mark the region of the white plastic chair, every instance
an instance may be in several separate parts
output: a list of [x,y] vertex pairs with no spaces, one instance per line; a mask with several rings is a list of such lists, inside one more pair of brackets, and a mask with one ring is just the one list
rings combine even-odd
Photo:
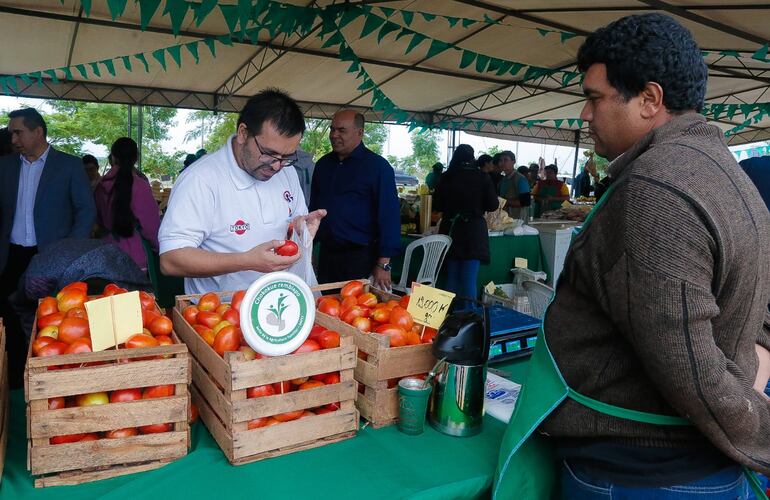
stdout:
[[423,237],[411,242],[406,248],[404,258],[403,267],[399,283],[393,285],[392,289],[405,293],[410,291],[407,285],[408,275],[412,253],[416,247],[423,247],[424,255],[420,268],[415,281],[419,283],[434,286],[436,282],[439,272],[445,256],[453,240],[449,236],[438,234]]
[[544,316],[545,310],[550,300],[554,293],[554,289],[540,282],[528,280],[523,282],[522,286],[526,292],[530,306],[531,316],[535,317],[542,320]]

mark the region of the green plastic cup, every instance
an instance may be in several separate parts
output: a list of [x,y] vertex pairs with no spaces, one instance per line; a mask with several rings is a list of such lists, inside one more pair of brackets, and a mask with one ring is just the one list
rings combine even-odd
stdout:
[[424,432],[425,421],[429,397],[432,389],[431,384],[423,389],[423,380],[415,378],[405,378],[400,380],[398,384],[399,404],[399,410],[398,427],[399,431],[409,435],[418,435]]

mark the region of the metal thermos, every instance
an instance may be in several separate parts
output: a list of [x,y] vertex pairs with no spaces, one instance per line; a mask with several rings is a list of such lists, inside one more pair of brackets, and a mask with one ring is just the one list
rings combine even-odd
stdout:
[[[429,422],[432,427],[445,434],[462,437],[475,435],[481,431],[484,411],[484,402],[487,364],[489,345],[488,319],[472,311],[461,311],[449,314],[442,324],[434,340],[432,349],[435,357],[446,361],[436,374],[434,386],[429,403]],[[484,315],[488,314],[485,308]]]

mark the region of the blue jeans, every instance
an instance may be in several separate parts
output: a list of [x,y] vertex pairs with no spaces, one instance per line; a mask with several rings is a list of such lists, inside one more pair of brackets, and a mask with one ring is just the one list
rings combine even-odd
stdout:
[[577,500],[592,500],[596,499],[615,500],[701,499],[716,500],[745,500],[748,496],[748,484],[739,466],[729,468],[704,478],[682,485],[663,487],[629,487],[617,485],[599,479],[591,478],[576,473],[563,461],[561,475],[562,499]]
[[447,271],[446,290],[454,293],[459,297],[469,297],[477,299],[478,288],[477,285],[477,277],[480,264],[480,260],[465,260],[450,258],[446,260]]

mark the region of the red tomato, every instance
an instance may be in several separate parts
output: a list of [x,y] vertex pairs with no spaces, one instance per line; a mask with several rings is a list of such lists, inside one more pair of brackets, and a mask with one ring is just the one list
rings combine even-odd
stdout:
[[357,297],[363,293],[364,293],[364,284],[360,281],[354,281],[349,282],[345,284],[341,290],[340,295],[343,297]]
[[412,329],[414,323],[411,314],[407,312],[404,308],[398,306],[394,307],[390,314],[389,323],[399,327],[403,329],[404,331],[408,331]]
[[228,326],[233,326],[228,321],[222,320],[213,327],[212,329],[215,334],[218,334],[220,330]]
[[110,393],[109,402],[111,403],[115,403],[133,401],[142,399],[142,390],[138,388],[132,388],[130,389],[122,389],[113,391]]
[[156,308],[156,303],[154,298],[148,293],[144,291],[139,291],[140,304],[142,309],[146,309],[155,310]]
[[342,314],[346,311],[352,307],[357,305],[357,298],[352,296],[348,297],[344,297],[342,301],[340,307],[341,314]]
[[263,418],[259,418],[249,421],[247,424],[247,429],[250,430],[267,426],[269,421],[272,417],[261,417]]
[[392,310],[394,307],[399,306],[399,302],[395,300],[390,300],[386,303],[386,307],[390,310]]
[[142,312],[142,323],[145,328],[149,326],[156,318],[160,317],[160,314],[156,310],[150,309],[142,309],[141,314]]
[[173,327],[171,319],[165,316],[159,316],[152,321],[149,326],[149,329],[153,335],[163,335],[168,336],[171,332]]
[[123,429],[119,429],[106,432],[104,436],[107,439],[113,439],[130,437],[138,435],[138,428],[125,428]]
[[298,390],[306,390],[324,386],[327,385],[323,382],[318,380],[310,380],[306,382],[305,382],[299,386]]
[[378,323],[387,323],[389,319],[390,315],[390,310],[385,306],[381,307],[377,307],[373,309],[370,316],[372,320]]
[[226,321],[235,326],[239,326],[240,322],[240,314],[238,310],[230,308],[222,314],[223,321]]
[[58,333],[58,340],[70,344],[77,339],[88,337],[90,332],[88,320],[77,317],[69,317],[64,319],[63,319],[59,326]]
[[65,351],[65,354],[69,354],[84,353],[92,352],[91,342],[89,338],[79,338],[72,342]]
[[47,337],[55,339],[59,338],[58,337],[58,326],[51,325],[46,327],[39,330],[38,333],[38,337]]
[[234,293],[230,302],[231,307],[237,311],[240,311],[240,307],[242,302],[245,295],[245,290],[239,290]]
[[293,411],[279,414],[271,417],[279,422],[285,422],[298,419],[302,416],[304,410],[297,410]]
[[352,320],[351,325],[359,330],[363,332],[370,332],[372,329],[372,323],[370,318],[361,317],[357,317]]
[[160,335],[155,337],[161,347],[162,346],[173,345],[174,343],[172,338],[168,336],[164,335]]
[[103,295],[105,296],[109,296],[114,295],[121,289],[117,284],[113,283],[108,283],[110,284],[106,285],[103,291]]
[[88,433],[83,436],[78,442],[93,441],[100,439],[98,433]]
[[298,246],[295,242],[290,240],[286,240],[282,246],[275,249],[275,254],[282,256],[293,256],[297,254],[299,250]]
[[149,335],[142,333],[139,334],[135,334],[128,338],[125,342],[125,348],[128,349],[139,348],[156,347],[160,345],[157,339]]
[[314,324],[309,334],[308,338],[316,339],[319,334],[323,333],[326,329],[326,328],[320,325],[316,324]]
[[60,292],[58,300],[58,308],[60,312],[66,312],[75,307],[83,307],[83,304],[87,301],[87,296],[86,292],[72,289],[73,290],[64,291]]
[[56,312],[42,317],[38,317],[38,328],[43,328],[47,326],[59,326],[65,317],[65,314],[62,312]]
[[426,326],[422,334],[421,338],[421,342],[424,343],[432,343],[437,333],[437,330],[433,328],[429,327]]
[[309,377],[301,377],[299,378],[293,379],[289,382],[293,385],[298,387],[305,383],[309,380]]
[[339,408],[328,408],[329,404],[315,410],[317,415],[328,414],[326,413],[331,413],[337,410]]
[[58,303],[56,299],[52,297],[44,297],[40,302],[37,309],[37,317],[39,318],[58,312]]
[[341,304],[337,299],[329,297],[323,297],[317,308],[319,312],[335,317],[339,317],[341,310]]
[[210,292],[203,295],[200,299],[198,303],[198,308],[201,312],[206,311],[215,311],[221,304],[219,297],[214,292]]
[[61,409],[66,407],[66,401],[64,397],[58,397],[54,398],[48,398],[48,410],[54,410]]
[[290,381],[282,381],[284,382],[280,382],[272,384],[274,388],[275,394],[284,394],[290,392],[292,392],[292,387]]
[[[340,346],[340,336],[338,332],[331,330],[326,330],[317,336],[316,342],[320,345],[321,349],[326,349],[335,348]],[[356,318],[359,319],[364,319],[368,322],[368,318]]]
[[367,311],[365,308],[356,305],[346,310],[342,315],[340,319],[346,323],[351,324],[354,319],[360,317],[368,317]]
[[293,354],[304,353],[309,352],[316,351],[321,349],[319,343],[314,340],[310,339],[306,339],[301,346],[292,353]]
[[88,287],[85,282],[72,282],[64,287],[58,292],[56,297],[57,301],[65,294],[74,291],[82,293],[87,295]]
[[202,337],[205,342],[212,347],[215,339],[215,335],[212,329],[207,327],[203,325],[193,325],[193,327],[198,334]]
[[232,307],[228,304],[224,303],[222,304],[214,311],[221,315],[225,315],[223,314]]
[[340,373],[338,372],[333,372],[325,374],[325,378],[322,380],[326,385],[330,385],[338,383],[340,383]]
[[221,316],[217,313],[213,311],[208,311],[200,310],[197,316],[197,323],[212,328],[217,324],[222,321]]
[[190,405],[189,420],[189,424],[193,424],[197,421],[199,414],[198,406],[191,402]]
[[77,395],[75,399],[76,406],[80,407],[87,406],[104,405],[109,403],[109,395],[105,392],[96,392],[94,393],[89,393]]
[[150,434],[168,432],[173,429],[173,423],[164,423],[162,424],[157,424],[147,425],[139,427],[140,434]]
[[314,416],[317,415],[313,412],[308,410],[304,410],[300,418],[311,417],[309,416]]
[[224,327],[217,333],[212,347],[220,356],[224,356],[224,352],[231,351],[237,351],[240,346],[240,333],[235,326],[230,325]]
[[253,398],[265,396],[275,395],[276,393],[274,386],[270,384],[258,386],[247,388],[247,398]]
[[372,292],[362,294],[357,297],[357,301],[358,305],[365,307],[371,308],[377,305],[378,301],[376,296]]
[[190,305],[183,310],[182,314],[185,320],[191,325],[195,325],[197,321],[197,316],[200,310],[194,305]]
[[410,295],[405,295],[400,298],[400,299],[398,303],[399,306],[405,309],[407,309],[409,304],[410,299]]
[[51,445],[63,444],[68,443],[72,443],[80,441],[87,434],[79,433],[80,434],[75,434],[56,436],[50,438],[49,441]]
[[152,386],[144,388],[142,394],[142,399],[147,399],[167,397],[173,396],[175,391],[175,385],[170,384],[164,385]]
[[33,341],[32,346],[33,355],[38,356],[41,349],[45,346],[49,344],[57,341],[54,337],[44,336],[43,337],[39,337]]
[[407,332],[406,333],[406,345],[417,345],[421,343],[419,334],[411,330]]
[[87,314],[86,310],[82,307],[76,307],[71,309],[65,314],[65,318],[76,317],[87,319]]
[[390,338],[390,347],[398,347],[406,345],[406,333],[403,329],[391,324],[385,324],[375,329],[375,332],[388,335]]
[[56,340],[47,344],[40,348],[39,348],[37,356],[42,357],[54,356],[64,354],[69,345],[63,342]]

